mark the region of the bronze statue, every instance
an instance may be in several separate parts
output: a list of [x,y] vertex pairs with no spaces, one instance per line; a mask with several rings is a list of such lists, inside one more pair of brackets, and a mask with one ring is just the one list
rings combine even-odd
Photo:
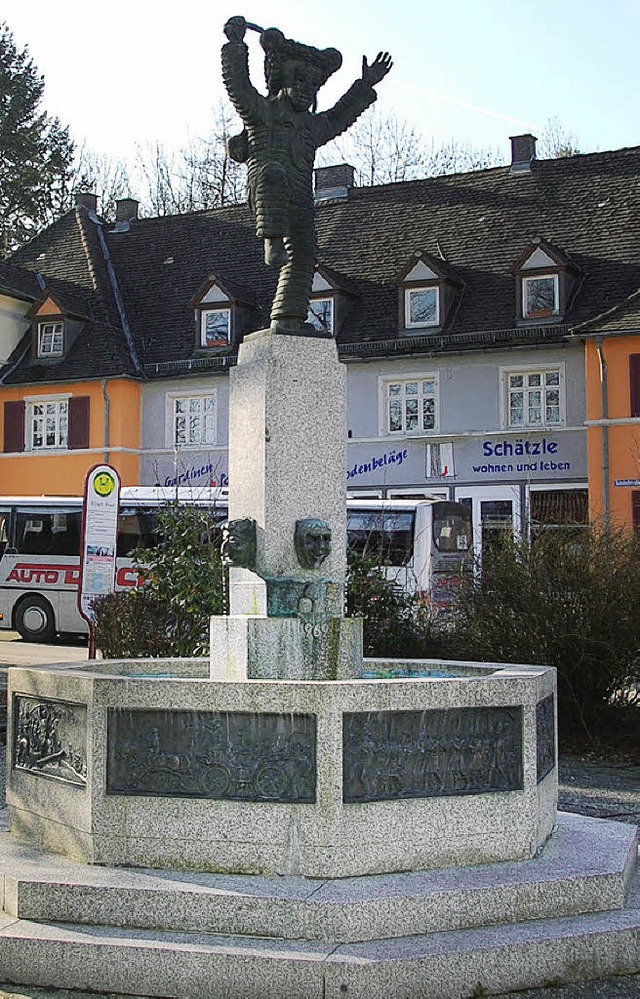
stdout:
[[[380,53],[370,66],[363,56],[362,75],[332,109],[316,114],[318,90],[341,65],[342,57],[336,49],[319,50],[288,39],[278,29],[270,28],[265,31],[237,16],[227,22],[224,29],[228,41],[222,48],[223,77],[230,99],[243,120],[244,132],[228,141],[228,151],[231,158],[248,164],[249,201],[256,218],[256,232],[265,242],[265,263],[281,268],[271,312],[271,329],[281,333],[316,335],[316,331],[306,321],[316,259],[313,188],[313,168],[316,149],[346,130],[377,97],[374,87],[388,73],[392,63],[388,53]],[[260,40],[265,53],[265,72],[268,94],[264,98],[251,84],[248,68],[248,50],[243,38],[248,27],[260,32]]]
[[222,525],[222,536],[221,553],[223,565],[229,566],[244,567],[255,571],[257,538],[257,528],[255,520],[247,518],[227,521]]
[[313,518],[308,518],[296,521],[294,537],[294,544],[298,560],[301,566],[308,569],[317,569],[331,552],[331,528],[326,522]]

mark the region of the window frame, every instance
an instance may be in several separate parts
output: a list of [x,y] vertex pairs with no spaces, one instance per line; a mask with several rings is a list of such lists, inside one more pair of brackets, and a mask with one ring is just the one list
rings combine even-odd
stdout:
[[[218,404],[217,391],[215,389],[189,392],[168,392],[166,398],[166,435],[167,445],[173,450],[204,450],[209,447],[217,446],[218,440]],[[192,443],[187,440],[185,443],[179,443],[177,439],[176,416],[176,406],[179,401],[191,401],[196,399],[200,400],[213,399],[213,427],[212,440],[204,440],[202,431],[198,442]],[[201,419],[204,415],[204,409],[200,410]],[[200,431],[204,430],[204,423],[202,423]]]
[[[319,332],[326,332],[331,336],[335,336],[335,328],[336,308],[335,295],[329,294],[318,294],[310,298],[308,312],[306,321],[312,325]],[[313,309],[314,303],[327,302],[330,307],[331,316],[330,323],[328,327],[321,325],[316,326],[309,317]]]
[[[25,397],[24,401],[26,406],[25,415],[25,451],[34,452],[65,452],[69,450],[70,408],[71,394],[54,394],[56,395],[34,396]],[[56,442],[48,446],[45,442],[41,445],[34,445],[34,420],[36,415],[34,411],[36,406],[45,406],[56,404],[57,411],[55,421],[55,428]],[[62,440],[60,432],[61,426],[60,411],[63,404],[66,408],[66,438]],[[46,440],[46,411],[42,414],[43,424],[43,440]]]
[[[400,437],[419,438],[439,433],[440,411],[439,372],[434,371],[415,373],[405,372],[392,376],[387,374],[379,376],[378,381],[379,413],[379,436],[394,439]],[[391,385],[433,381],[434,419],[434,426],[429,428],[419,428],[415,430],[406,430],[406,410],[403,409],[403,427],[398,430],[390,430],[390,400],[389,389]],[[422,408],[419,402],[427,396],[421,390],[417,394],[418,402],[418,413],[419,419]]]
[[[231,343],[232,337],[232,309],[230,304],[221,305],[212,307],[208,304],[202,306],[198,309],[199,315],[199,347],[204,350],[208,350],[215,346]],[[227,331],[226,336],[219,338],[208,343],[206,341],[206,317],[212,313],[226,313],[227,317]]]
[[[428,329],[437,327],[441,325],[441,290],[440,283],[435,282],[410,285],[404,286],[404,325],[405,329]],[[435,322],[411,322],[411,295],[432,290],[435,294],[436,314]]]
[[[559,275],[557,271],[547,271],[539,273],[526,273],[521,275],[521,293],[522,297],[521,306],[522,318],[526,320],[547,319],[561,315],[560,306],[560,286]],[[531,283],[539,280],[552,280],[554,288],[554,306],[552,310],[528,310],[528,288]]]
[[[553,430],[565,427],[567,422],[565,362],[543,364],[512,366],[500,366],[501,398],[501,424],[503,429],[519,432],[534,432],[538,430]],[[511,393],[510,376],[520,376],[525,379],[532,374],[541,376],[541,386],[529,386],[525,384],[520,388],[523,393],[523,420],[521,424],[511,422],[511,410],[510,399]],[[558,422],[547,422],[546,417],[547,404],[543,402],[542,394],[546,388],[558,389],[558,400],[559,418]],[[541,395],[541,423],[528,423],[529,405],[525,405],[527,393],[539,388]],[[551,373],[558,373],[558,386],[545,386],[544,381],[545,376]]]
[[[40,358],[62,357],[64,353],[64,339],[65,325],[64,321],[60,319],[54,320],[43,320],[38,322],[37,329],[37,356]],[[47,350],[43,349],[43,340],[46,327],[51,327],[51,349]],[[56,337],[59,332],[59,349],[54,349]],[[55,329],[59,326],[59,331]]]

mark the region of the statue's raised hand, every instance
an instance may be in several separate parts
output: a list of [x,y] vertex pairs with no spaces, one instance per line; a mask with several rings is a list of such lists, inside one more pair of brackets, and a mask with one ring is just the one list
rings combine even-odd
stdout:
[[391,57],[388,52],[379,52],[373,63],[369,65],[365,56],[363,56],[362,71],[362,80],[370,86],[374,86],[382,80],[387,74],[393,65]]
[[243,41],[247,26],[246,19],[242,16],[234,16],[227,21],[223,29],[226,36],[230,42],[239,42]]

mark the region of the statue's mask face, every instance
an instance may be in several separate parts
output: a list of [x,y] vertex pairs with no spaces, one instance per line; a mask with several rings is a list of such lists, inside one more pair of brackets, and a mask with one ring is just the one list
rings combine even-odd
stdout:
[[317,94],[323,82],[323,77],[318,69],[308,63],[296,60],[287,60],[283,68],[283,90],[288,97],[295,111],[307,111],[315,105]]

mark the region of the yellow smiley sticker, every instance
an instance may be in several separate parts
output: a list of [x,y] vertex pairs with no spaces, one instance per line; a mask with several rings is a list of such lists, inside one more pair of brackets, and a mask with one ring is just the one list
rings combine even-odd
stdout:
[[115,478],[108,472],[102,472],[95,477],[93,486],[95,493],[102,497],[107,497],[112,493],[115,487]]

